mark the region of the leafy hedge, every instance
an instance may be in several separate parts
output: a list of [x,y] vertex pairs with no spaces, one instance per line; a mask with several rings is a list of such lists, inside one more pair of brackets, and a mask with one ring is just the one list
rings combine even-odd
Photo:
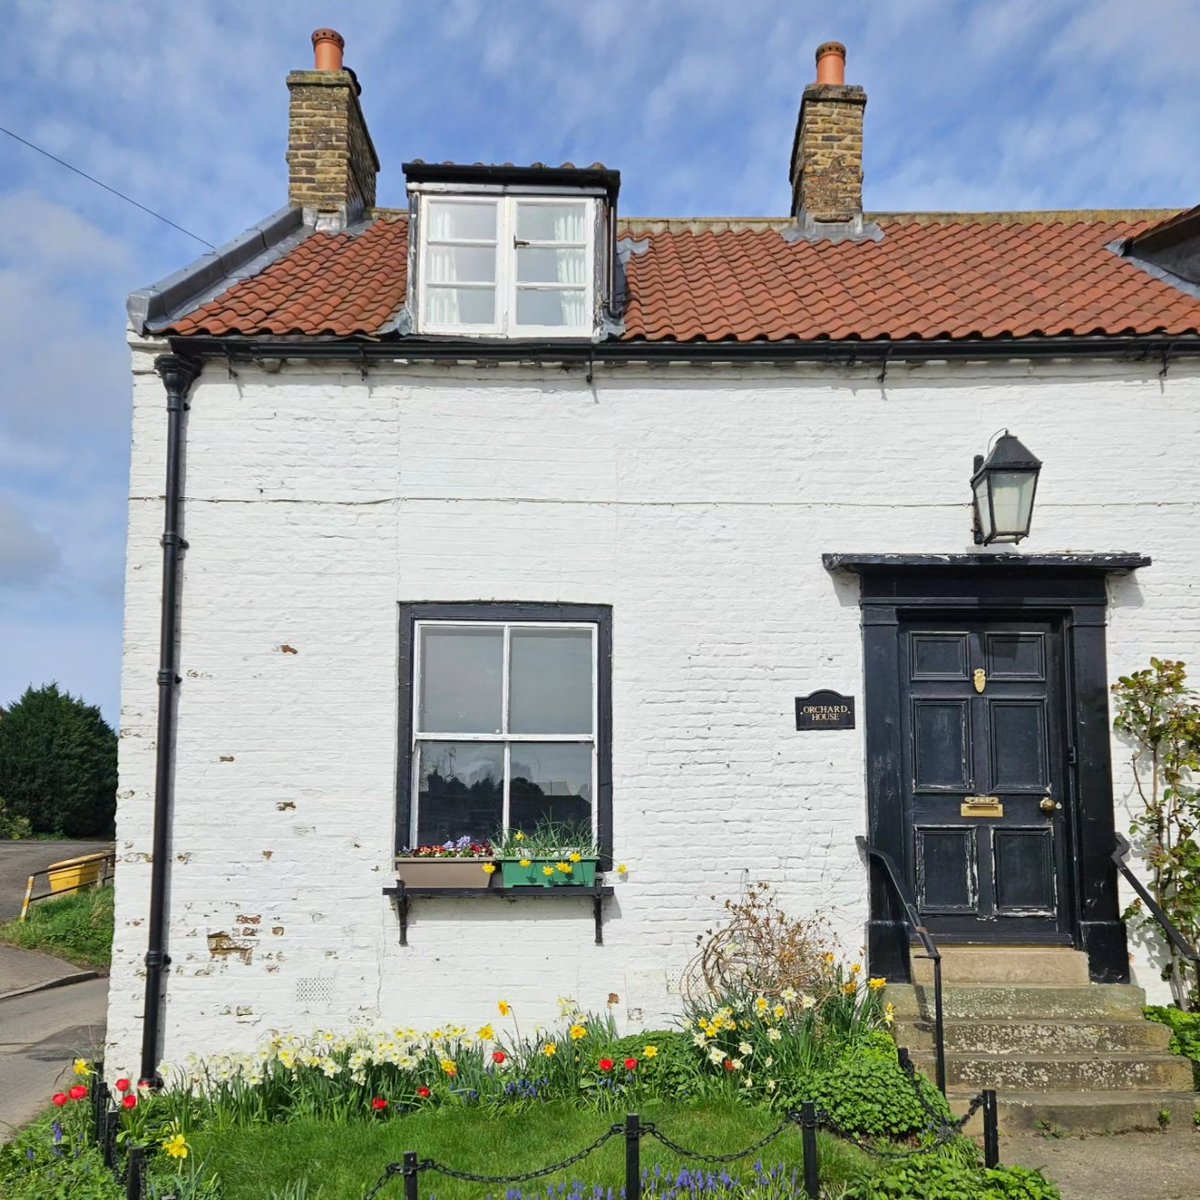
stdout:
[[1172,1032],[1170,1048],[1173,1053],[1192,1059],[1195,1085],[1200,1091],[1200,1013],[1189,1013],[1173,1007],[1151,1006],[1144,1009],[1145,1016],[1170,1028]]

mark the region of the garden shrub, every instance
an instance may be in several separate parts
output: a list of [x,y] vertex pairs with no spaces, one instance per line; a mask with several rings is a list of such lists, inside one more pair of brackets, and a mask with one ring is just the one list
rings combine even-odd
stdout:
[[788,1100],[792,1107],[805,1100],[811,1101],[824,1111],[835,1126],[845,1132],[902,1138],[924,1131],[938,1122],[934,1114],[948,1118],[950,1114],[946,1101],[932,1084],[920,1074],[911,1079],[899,1064],[893,1040],[885,1033],[866,1034],[846,1049],[832,1067],[797,1080]]
[[0,1195],[7,1200],[123,1200],[125,1189],[118,1186],[113,1175],[105,1166],[99,1150],[84,1139],[81,1125],[74,1129],[68,1121],[43,1119],[25,1128],[8,1144],[0,1148]]
[[1192,1059],[1195,1085],[1200,1091],[1200,1013],[1182,1011],[1174,1007],[1150,1006],[1143,1010],[1146,1017],[1169,1027],[1172,1033],[1170,1048],[1173,1053]]
[[963,1162],[959,1157],[929,1154],[898,1161],[878,1173],[853,1183],[844,1193],[843,1200],[1062,1200],[1060,1191],[1038,1172],[1018,1167],[1004,1167],[989,1169]]
[[[638,1071],[642,1083],[656,1094],[682,1100],[696,1097],[701,1091],[696,1055],[689,1038],[678,1031],[655,1030],[622,1038],[613,1044],[608,1054],[615,1060],[623,1062],[627,1058],[639,1059]],[[645,1052],[647,1045],[655,1047],[655,1054],[647,1059]]]
[[28,838],[32,832],[31,823],[25,818],[13,812],[4,800],[0,797],[0,841]]

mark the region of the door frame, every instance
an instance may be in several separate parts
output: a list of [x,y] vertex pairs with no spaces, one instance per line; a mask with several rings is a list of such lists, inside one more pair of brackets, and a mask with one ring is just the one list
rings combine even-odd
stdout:
[[[1073,946],[1086,952],[1093,982],[1129,982],[1126,932],[1121,913],[1113,854],[1115,827],[1111,769],[1106,648],[1107,574],[1150,564],[1142,555],[1074,555],[1034,556],[981,555],[825,555],[825,567],[859,574],[864,658],[864,711],[869,839],[900,863],[908,862],[910,834],[902,803],[901,774],[902,753],[899,702],[901,616],[942,613],[979,618],[1037,613],[1061,621],[1065,674],[1068,804],[1066,824],[1075,869],[1067,871],[1069,931]],[[909,980],[909,933],[898,904],[879,872],[871,870],[867,942],[871,973],[895,981]]]

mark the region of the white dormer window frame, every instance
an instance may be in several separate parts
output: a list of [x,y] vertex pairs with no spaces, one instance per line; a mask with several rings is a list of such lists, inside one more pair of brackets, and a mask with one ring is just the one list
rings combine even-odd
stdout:
[[510,188],[465,190],[460,186],[426,183],[411,189],[417,213],[414,269],[417,331],[428,334],[510,338],[593,338],[600,304],[600,258],[597,251],[601,196],[587,189],[534,192]]

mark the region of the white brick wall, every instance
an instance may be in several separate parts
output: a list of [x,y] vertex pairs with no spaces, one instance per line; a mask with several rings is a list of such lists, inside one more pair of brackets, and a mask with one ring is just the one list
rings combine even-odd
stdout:
[[[769,879],[793,911],[830,913],[849,954],[859,950],[865,916],[864,879],[852,838],[865,827],[862,731],[802,735],[793,729],[792,697],[822,686],[862,695],[857,582],[822,570],[823,550],[963,551],[969,543],[966,477],[992,432],[1009,425],[1045,462],[1029,552],[1135,550],[1153,555],[1154,567],[1111,584],[1110,675],[1140,666],[1152,652],[1200,660],[1200,573],[1191,550],[1197,511],[1191,468],[1200,425],[1200,375],[1192,368],[1103,364],[894,366],[881,389],[876,369],[597,369],[593,387],[579,371],[457,368],[348,370],[289,363],[277,374],[210,363],[192,393],[188,433],[180,688],[165,1057],[251,1046],[269,1029],[488,1018],[502,995],[530,1022],[551,1017],[559,994],[598,1008],[616,991],[627,1021],[655,1024],[677,1011],[671,984],[702,933],[747,880]],[[604,947],[593,946],[589,902],[542,905],[414,900],[408,949],[380,889],[391,881],[397,717],[397,601],[485,599],[605,603],[613,605],[613,756],[615,853],[632,871],[607,909]],[[109,1062],[134,1067],[139,1049],[151,829],[165,407],[149,347],[134,349],[134,429],[122,731],[117,932],[111,994]],[[1121,749],[1114,754],[1119,795],[1130,789]],[[1155,986],[1155,972],[1137,960],[1137,981]]]

